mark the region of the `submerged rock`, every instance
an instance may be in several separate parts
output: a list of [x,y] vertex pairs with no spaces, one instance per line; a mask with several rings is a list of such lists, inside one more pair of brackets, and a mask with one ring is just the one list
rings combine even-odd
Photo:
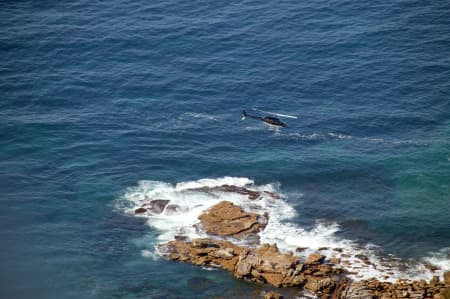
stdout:
[[165,209],[166,216],[167,215],[171,215],[176,214],[183,211],[183,210],[179,205],[173,204],[168,204]]
[[186,282],[188,288],[196,292],[202,292],[214,286],[215,285],[214,281],[204,277],[193,277],[189,279]]
[[211,208],[199,216],[202,226],[208,234],[223,236],[232,236],[239,239],[249,234],[254,234],[264,229],[268,221],[267,215],[259,215],[255,213],[245,212],[239,207],[228,201],[223,201],[211,207]]
[[160,199],[156,199],[148,202],[144,204],[140,207],[134,210],[135,214],[140,214],[148,212],[152,214],[161,214],[170,201],[168,200]]
[[308,247],[297,247],[295,251],[298,252],[302,252],[308,249]]
[[159,214],[163,212],[164,210],[164,209],[170,201],[169,200],[159,199],[154,199],[156,200],[151,200],[150,202],[143,205],[142,206],[142,207],[155,214]]
[[135,214],[141,214],[147,212],[147,209],[141,207],[134,210]]
[[211,187],[206,187],[188,189],[192,191],[211,192],[217,191],[224,192],[237,193],[242,195],[246,195],[251,200],[255,200],[260,198],[265,194],[266,194],[275,199],[279,199],[280,195],[276,193],[267,191],[260,192],[260,191],[253,190],[243,187],[231,185],[225,185],[227,184],[219,186]]

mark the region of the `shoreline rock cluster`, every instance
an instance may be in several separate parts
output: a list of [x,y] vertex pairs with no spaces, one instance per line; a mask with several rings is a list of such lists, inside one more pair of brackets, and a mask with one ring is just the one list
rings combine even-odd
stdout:
[[436,276],[429,282],[423,281],[412,281],[400,280],[395,283],[381,282],[374,278],[369,280],[354,281],[348,278],[347,271],[327,261],[325,256],[318,254],[310,254],[307,259],[303,261],[291,253],[280,253],[275,245],[264,244],[257,248],[250,248],[236,245],[232,242],[210,238],[201,238],[190,241],[172,241],[162,246],[162,252],[169,260],[184,262],[200,266],[219,268],[231,272],[236,278],[259,284],[269,284],[275,287],[294,287],[300,290],[306,290],[323,299],[359,299],[374,298],[387,299],[391,298],[438,299],[450,299],[450,272],[446,272],[443,282]]
[[[395,283],[379,281],[375,278],[367,280],[354,280],[350,278],[349,272],[342,267],[341,261],[337,258],[328,258],[324,255],[315,252],[305,258],[295,255],[291,252],[285,253],[280,252],[275,244],[259,244],[259,232],[263,230],[269,221],[269,216],[245,211],[240,207],[228,201],[222,201],[200,214],[198,218],[200,222],[194,226],[199,231],[206,233],[209,237],[190,240],[183,236],[177,236],[174,240],[159,246],[159,251],[170,260],[188,263],[199,266],[217,268],[231,272],[236,278],[259,284],[267,284],[279,288],[297,288],[301,293],[305,291],[323,299],[364,299],[368,298],[391,299],[450,299],[450,272],[445,272],[443,281],[436,275],[429,283],[423,280],[417,281],[399,280]],[[279,194],[263,191],[256,191],[241,187],[223,185],[223,186],[192,189],[193,191],[212,192],[216,191],[225,192],[232,192],[247,196],[251,200],[256,200],[266,195],[274,199],[280,198]],[[155,214],[161,213],[165,210],[175,210],[181,207],[171,206],[167,200],[155,199],[134,210],[136,214],[148,213]],[[267,293],[265,298],[281,298],[277,293]],[[240,244],[244,241],[246,245]]]
[[260,284],[269,284],[276,287],[302,287],[325,298],[332,298],[334,291],[341,281],[344,271],[328,263],[323,263],[325,256],[317,254],[311,254],[307,260],[303,262],[291,253],[281,253],[275,245],[264,244],[255,249],[236,245],[232,242],[210,238],[203,238],[190,241],[172,241],[163,246],[162,251],[167,258],[171,260],[190,263],[196,265],[223,269],[229,271],[237,278]]

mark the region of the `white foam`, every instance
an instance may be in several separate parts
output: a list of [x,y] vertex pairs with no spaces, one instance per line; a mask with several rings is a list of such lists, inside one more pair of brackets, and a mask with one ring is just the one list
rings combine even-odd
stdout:
[[339,139],[352,139],[352,136],[344,134],[338,133],[331,133],[331,132],[327,134],[331,137],[333,137]]
[[248,178],[236,177],[230,177],[226,176],[226,177],[215,179],[202,179],[195,181],[183,182],[176,184],[175,190],[180,191],[190,189],[206,187],[215,187],[225,185],[229,185],[241,187],[249,186],[254,184],[254,182]]
[[183,114],[183,115],[194,118],[199,118],[203,119],[212,120],[216,121],[218,119],[213,115],[208,114],[204,113],[188,112],[187,112]]
[[141,255],[144,257],[149,258],[155,261],[159,259],[160,259],[160,255],[155,251],[145,250],[141,250]]
[[288,133],[281,135],[286,137],[298,140],[322,140],[339,139],[343,140],[352,139],[353,137],[354,136],[338,133],[331,133],[333,132],[325,133],[318,133],[304,134],[296,132],[297,133]]
[[[281,251],[295,251],[299,246],[308,248],[296,254],[304,258],[310,253],[319,251],[328,257],[338,257],[343,261],[342,265],[350,271],[358,272],[352,276],[358,279],[364,279],[375,277],[381,280],[394,281],[400,278],[409,279],[430,279],[434,275],[442,275],[444,271],[450,270],[449,249],[429,256],[424,260],[441,268],[435,274],[421,264],[406,265],[393,256],[382,256],[378,254],[379,248],[370,244],[362,246],[351,240],[339,238],[336,234],[340,229],[338,224],[317,221],[311,229],[305,229],[292,222],[297,213],[284,197],[277,199],[262,191],[279,192],[279,184],[256,185],[252,179],[237,177],[224,177],[216,179],[204,179],[179,183],[175,185],[157,181],[140,181],[136,187],[128,188],[123,198],[118,201],[118,207],[128,213],[134,215],[134,210],[153,199],[161,199],[170,200],[169,205],[175,205],[179,208],[175,210],[166,208],[161,214],[153,215],[146,213],[137,215],[141,217],[146,217],[148,225],[159,231],[157,242],[164,243],[172,240],[178,235],[190,238],[207,237],[204,233],[193,226],[198,223],[198,217],[203,211],[224,200],[230,201],[240,206],[245,210],[261,214],[268,213],[269,221],[264,231],[260,232],[261,243],[276,243]],[[223,185],[230,185],[242,187],[261,192],[262,198],[258,200],[251,200],[245,195],[230,192],[193,190],[205,187],[211,188]],[[152,257],[150,253],[145,250],[141,253],[145,256]],[[404,268],[408,270],[399,270]]]
[[261,126],[246,126],[245,129],[247,131],[259,131],[266,130]]
[[[206,209],[214,205],[223,200],[228,200],[242,206],[247,206],[244,200],[245,196],[227,193],[219,194],[221,195],[192,190],[193,189],[205,187],[212,187],[224,185],[230,185],[242,187],[253,185],[253,181],[246,178],[242,178],[225,177],[218,179],[204,179],[196,181],[184,182],[174,185],[162,182],[154,181],[140,181],[137,187],[128,188],[124,198],[130,204],[126,205],[122,205],[122,209],[133,215],[135,209],[150,201],[152,199],[163,199],[170,200],[170,204],[179,206],[178,211],[167,210],[167,208],[160,214],[155,215],[141,214],[139,216],[148,218],[148,224],[161,232],[158,237],[159,242],[166,242],[171,240],[177,235],[181,235],[193,238],[205,236],[195,229],[193,225],[198,222],[198,216]],[[273,189],[268,187],[268,191]]]
[[446,247],[439,250],[441,251],[430,253],[430,255],[428,256],[423,258],[424,261],[441,269],[448,270],[450,270],[450,247]]
[[280,136],[286,136],[289,138],[291,138],[297,140],[311,140],[320,139],[322,136],[320,134],[316,133],[309,134],[293,133],[287,133]]

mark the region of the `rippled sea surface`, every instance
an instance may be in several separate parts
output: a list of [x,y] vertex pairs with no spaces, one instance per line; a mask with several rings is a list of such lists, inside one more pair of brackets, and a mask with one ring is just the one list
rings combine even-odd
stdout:
[[[291,223],[308,231],[318,221],[338,225],[334,237],[376,246],[380,252],[413,263],[425,259],[450,270],[450,6],[449,1],[76,1],[1,1],[0,6],[0,234],[0,294],[2,298],[213,298],[249,298],[260,295],[261,288],[235,280],[229,274],[166,261],[152,252],[160,231],[142,219],[129,216],[116,207],[129,189],[144,180],[173,184],[207,178],[246,177],[258,184],[276,184],[296,213]],[[242,110],[260,115],[267,111],[299,117],[283,119],[290,127],[276,131],[257,121],[240,119]]]

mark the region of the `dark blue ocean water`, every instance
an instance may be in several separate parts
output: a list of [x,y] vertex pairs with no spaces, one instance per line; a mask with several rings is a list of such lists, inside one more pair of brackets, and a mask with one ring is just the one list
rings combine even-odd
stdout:
[[[259,184],[279,182],[284,193],[297,194],[288,199],[298,212],[297,225],[307,228],[318,219],[339,223],[341,236],[363,244],[371,243],[402,259],[418,259],[438,253],[448,254],[450,243],[450,3],[444,1],[117,1],[1,1],[0,6],[0,260],[0,298],[210,298],[216,296],[244,299],[259,293],[259,288],[233,279],[229,274],[141,256],[141,248],[158,234],[140,219],[130,217],[115,208],[115,201],[140,180],[157,180],[171,183],[224,176],[249,177]],[[290,127],[276,132],[253,120],[240,121],[240,110],[254,108],[298,116],[298,119],[283,119]]]

